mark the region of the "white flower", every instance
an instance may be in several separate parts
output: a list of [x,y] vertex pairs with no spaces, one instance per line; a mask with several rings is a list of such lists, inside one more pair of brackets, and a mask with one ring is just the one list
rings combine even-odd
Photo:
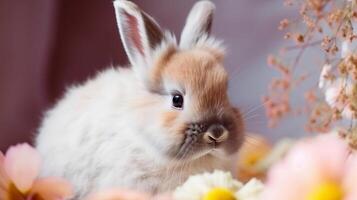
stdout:
[[347,95],[351,95],[353,87],[352,83],[349,81],[344,80],[339,78],[340,79],[335,80],[330,86],[326,88],[325,93],[325,101],[332,107],[333,107],[344,110],[342,112],[342,117],[346,118],[347,119],[353,119],[353,112],[350,108],[349,105],[351,104],[344,105],[339,102],[338,103],[338,98],[342,90],[345,90]]
[[325,64],[322,69],[319,80],[319,84],[318,85],[320,89],[322,89],[326,87],[330,84],[331,84],[331,81],[326,79],[326,76],[330,74],[332,69],[332,66],[329,64]]
[[253,178],[240,189],[236,194],[236,198],[239,200],[257,200],[260,198],[260,194],[261,194],[264,188],[264,186],[263,184],[260,180]]
[[347,40],[344,40],[341,45],[341,58],[344,58],[351,54],[351,49],[350,45],[351,47],[351,42]]
[[337,79],[334,83],[329,86],[331,87],[326,88],[325,93],[325,100],[330,106],[334,107],[338,107],[339,108],[344,106],[342,105],[338,105],[337,103],[337,99],[339,95],[345,84],[343,83],[344,81],[340,79]]
[[258,199],[258,196],[262,190],[263,184],[259,181],[255,179],[248,182],[245,186],[240,182],[234,179],[230,173],[216,170],[212,173],[205,173],[197,175],[191,176],[183,185],[179,187],[175,190],[173,195],[175,200],[207,200],[205,199],[214,200],[226,199],[247,200],[253,200]]
[[202,200],[205,194],[207,194],[211,189],[216,188],[226,188],[234,193],[238,191],[243,185],[243,184],[233,179],[232,175],[228,172],[225,172],[216,170],[212,173],[205,173],[189,177],[187,181],[181,186],[176,189],[174,193],[174,200]]

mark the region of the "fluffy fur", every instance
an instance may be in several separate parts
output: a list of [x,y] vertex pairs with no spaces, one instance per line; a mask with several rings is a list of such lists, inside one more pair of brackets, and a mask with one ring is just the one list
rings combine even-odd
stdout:
[[[239,111],[230,104],[227,94],[227,74],[222,64],[224,55],[224,50],[219,42],[208,35],[214,8],[213,4],[207,1],[203,1],[196,4],[188,17],[186,26],[181,37],[186,41],[178,44],[173,36],[163,31],[153,19],[129,1],[119,0],[114,2],[120,34],[131,64],[132,68],[112,68],[100,73],[94,78],[81,85],[70,88],[64,97],[51,110],[47,112],[36,140],[37,147],[44,159],[42,175],[59,176],[70,180],[74,185],[76,192],[74,199],[80,199],[90,192],[105,188],[120,187],[136,189],[154,193],[168,191],[181,183],[190,175],[218,168],[224,168],[229,162],[229,156],[236,153],[243,139],[243,125]],[[207,140],[207,134],[210,126],[219,124],[228,134],[224,141],[214,142]],[[178,93],[184,97],[184,104],[182,109],[173,108],[172,95]],[[199,31],[190,32],[186,29],[197,23]]]

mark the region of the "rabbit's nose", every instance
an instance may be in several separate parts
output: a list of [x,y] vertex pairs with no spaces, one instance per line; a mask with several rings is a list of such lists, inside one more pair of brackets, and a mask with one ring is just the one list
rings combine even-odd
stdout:
[[207,130],[203,137],[206,142],[209,143],[220,143],[225,141],[228,137],[228,132],[226,128],[221,125],[217,124],[212,124]]

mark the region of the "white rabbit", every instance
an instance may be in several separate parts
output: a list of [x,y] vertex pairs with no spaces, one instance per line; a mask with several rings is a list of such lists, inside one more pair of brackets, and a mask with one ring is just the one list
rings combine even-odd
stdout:
[[120,34],[132,68],[111,68],[100,73],[94,78],[81,85],[70,88],[62,100],[46,114],[36,140],[36,145],[43,157],[43,176],[58,176],[66,178],[74,185],[76,194],[73,199],[81,199],[90,192],[108,188],[122,188],[135,189],[152,193],[164,192],[174,188],[184,181],[190,175],[223,167],[231,161],[230,156],[237,152],[243,140],[243,123],[239,111],[230,104],[227,93],[228,77],[223,65],[224,50],[220,42],[209,36],[214,7],[210,1],[201,1],[195,4],[188,16],[179,45],[171,34],[162,31],[158,24],[148,15],[142,11],[133,2],[122,0],[115,0],[114,6]]

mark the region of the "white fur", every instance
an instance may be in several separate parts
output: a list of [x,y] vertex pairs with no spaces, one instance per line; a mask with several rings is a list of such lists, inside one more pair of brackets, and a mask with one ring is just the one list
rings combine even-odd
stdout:
[[214,158],[205,158],[204,168],[199,160],[190,164],[189,168],[182,163],[176,164],[166,159],[159,150],[171,147],[166,134],[158,134],[160,125],[154,119],[161,107],[165,109],[167,105],[157,105],[151,108],[143,108],[131,107],[128,103],[144,97],[162,98],[145,92],[130,69],[110,69],[100,74],[96,79],[87,81],[87,83],[70,89],[63,100],[58,103],[53,110],[49,111],[46,116],[37,139],[37,147],[43,157],[43,176],[56,176],[65,177],[73,183],[80,198],[90,191],[116,186],[134,188],[151,192],[165,191],[174,188],[189,175],[219,167]]
[[[81,85],[70,88],[63,99],[59,101],[53,109],[46,113],[36,141],[37,148],[43,157],[42,176],[57,176],[66,178],[73,183],[77,195],[72,199],[81,199],[90,192],[105,188],[120,187],[136,189],[154,193],[172,189],[185,180],[189,175],[223,167],[224,160],[208,155],[189,162],[179,162],[170,160],[162,153],[181,141],[183,136],[171,135],[165,132],[159,119],[162,112],[171,108],[171,97],[152,93],[148,91],[142,76],[137,74],[145,73],[143,69],[147,63],[138,60],[138,56],[128,56],[133,65],[131,69],[123,68],[111,68],[101,73],[94,78]],[[121,17],[117,9],[123,9],[139,18],[138,8],[128,1],[114,1],[118,21]],[[175,42],[174,37],[166,35],[166,39],[158,48],[151,50],[145,47],[153,60],[169,44]],[[143,99],[152,101],[151,106],[141,106],[139,101]],[[206,38],[207,44],[216,47],[218,43]],[[124,27],[119,25],[121,36],[125,35]],[[131,48],[127,42],[123,41],[126,49]],[[139,24],[141,33],[144,24]],[[147,43],[145,35],[142,40]]]

